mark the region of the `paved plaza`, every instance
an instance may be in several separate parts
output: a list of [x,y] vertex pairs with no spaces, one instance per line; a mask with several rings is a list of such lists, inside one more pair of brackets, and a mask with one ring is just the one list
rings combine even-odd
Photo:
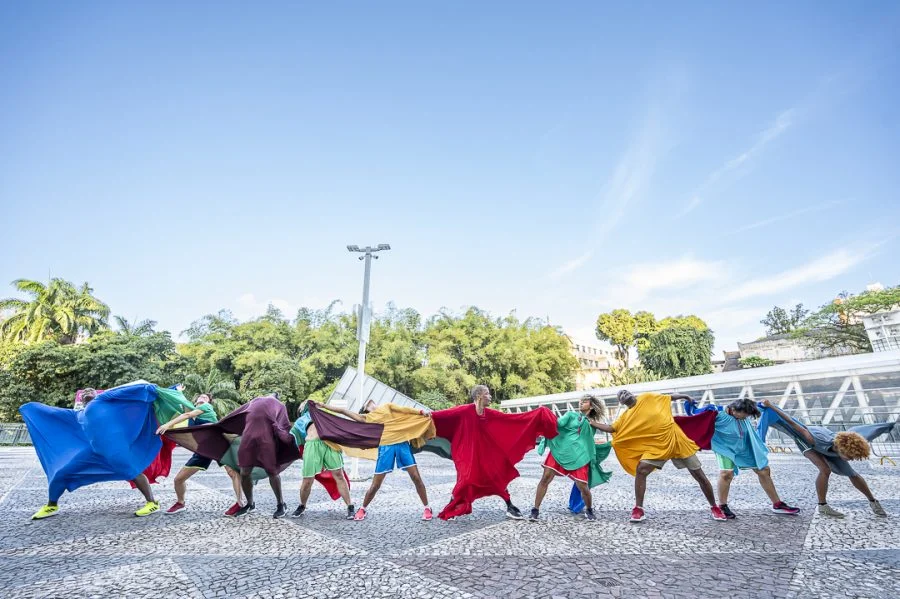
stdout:
[[[753,473],[742,474],[734,482],[730,504],[740,518],[729,522],[713,522],[691,477],[670,467],[651,477],[647,501],[649,520],[636,526],[626,520],[632,501],[632,481],[612,458],[605,463],[616,472],[610,482],[593,491],[599,519],[591,524],[564,509],[571,486],[562,480],[551,485],[539,523],[507,521],[499,498],[481,499],[472,515],[449,522],[420,522],[421,509],[407,476],[398,472],[388,477],[365,522],[345,521],[343,503],[330,501],[317,484],[304,518],[273,520],[274,500],[265,480],[257,486],[257,512],[238,520],[220,516],[232,502],[230,481],[220,468],[197,475],[189,482],[189,510],[173,517],[161,514],[140,519],[131,515],[143,500],[123,483],[100,484],[63,496],[60,515],[37,523],[28,518],[46,499],[46,479],[31,448],[0,449],[0,587],[3,597],[281,597],[364,598],[461,597],[701,597],[718,598],[811,597],[900,597],[900,468],[865,465],[859,468],[892,517],[878,520],[846,479],[833,478],[831,504],[848,514],[844,521],[826,520],[815,515],[814,470],[800,455],[773,455],[773,472],[783,498],[804,508],[801,517],[772,515]],[[427,454],[419,461],[435,509],[446,503],[456,477],[452,463]],[[540,469],[538,456],[532,452],[520,466],[522,476],[511,485],[513,500],[524,511],[531,506]],[[297,507],[300,467],[294,464],[283,476],[290,509]],[[154,490],[165,509],[174,500],[171,479]],[[703,453],[704,468],[711,477],[717,472],[711,454]],[[367,483],[353,483],[353,499],[359,504]],[[189,457],[180,448],[175,453],[176,469]],[[371,473],[371,464],[361,462],[361,474]]]

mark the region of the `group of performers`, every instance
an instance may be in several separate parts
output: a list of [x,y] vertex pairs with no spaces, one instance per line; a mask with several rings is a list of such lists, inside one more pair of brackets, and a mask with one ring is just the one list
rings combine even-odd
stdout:
[[[437,516],[445,521],[471,513],[474,500],[495,495],[504,500],[509,519],[527,518],[513,503],[507,486],[519,475],[516,465],[535,445],[546,456],[528,520],[539,521],[541,504],[552,480],[565,476],[574,482],[568,508],[595,521],[591,489],[611,478],[601,464],[612,450],[624,470],[634,477],[635,503],[629,520],[645,521],[644,500],[648,476],[669,462],[691,474],[709,505],[711,518],[721,521],[737,518],[728,504],[731,481],[743,470],[754,470],[775,514],[794,515],[801,511],[781,500],[772,478],[765,441],[768,429],[773,427],[793,439],[799,449],[817,468],[818,514],[841,519],[844,515],[826,503],[830,474],[845,476],[868,500],[873,514],[884,518],[887,514],[860,474],[849,463],[869,458],[871,440],[890,431],[895,423],[871,424],[839,433],[797,421],[770,403],[739,399],[726,406],[699,407],[688,395],[619,392],[620,415],[608,424],[606,403],[593,395],[584,395],[577,410],[555,417],[547,407],[513,415],[488,408],[492,395],[484,384],[472,388],[468,404],[433,412],[391,404],[367,403],[359,413],[306,401],[292,422],[278,395],[254,398],[220,420],[205,394],[188,401],[179,388],[166,389],[142,381],[102,392],[87,389],[76,398],[81,409],[69,410],[29,402],[20,409],[48,481],[48,502],[31,517],[36,521],[58,514],[61,494],[95,482],[127,480],[142,493],[146,503],[134,513],[141,518],[162,511],[150,485],[170,473],[172,451],[176,443],[194,453],[174,478],[175,503],[163,513],[176,514],[187,509],[186,481],[216,461],[231,477],[236,502],[224,514],[239,517],[255,509],[254,483],[267,477],[277,503],[275,519],[289,512],[283,494],[280,474],[296,460],[303,459],[299,504],[290,516],[303,517],[314,480],[323,485],[333,500],[343,499],[348,519],[363,521],[386,476],[397,468],[407,472],[423,506],[422,520],[433,519],[427,490],[416,464],[416,453],[426,450],[453,460],[458,476],[449,501]],[[354,506],[344,465],[344,456],[375,459],[375,475],[358,510]],[[696,454],[702,449],[714,450],[719,468],[718,497]],[[672,401],[683,401],[687,416],[673,416]],[[595,431],[610,433],[612,442],[595,443]]]

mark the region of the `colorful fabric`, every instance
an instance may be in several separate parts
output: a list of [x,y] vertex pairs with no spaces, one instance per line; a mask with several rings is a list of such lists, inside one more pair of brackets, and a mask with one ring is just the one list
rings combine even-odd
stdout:
[[410,442],[406,441],[404,442],[388,445],[383,445],[378,448],[378,455],[375,467],[375,474],[384,474],[392,472],[396,467],[403,470],[416,466],[416,461],[413,455]]
[[365,415],[367,423],[383,424],[384,427],[380,441],[380,446],[391,445],[408,442],[414,447],[422,447],[428,439],[435,437],[435,426],[431,418],[420,413],[418,409],[390,403],[381,405]]
[[214,423],[218,421],[218,418],[214,408],[211,403],[205,403],[195,407],[195,409],[203,411],[190,421],[190,425],[205,424]]
[[551,450],[544,461],[543,467],[551,470],[560,476],[566,476],[575,481],[587,483],[589,476],[589,468],[587,463],[580,467],[574,470],[567,469],[563,466],[555,459]]
[[341,453],[328,446],[322,441],[318,439],[307,440],[304,446],[304,454],[302,468],[302,474],[303,478],[312,478],[324,471],[333,471],[343,469],[343,459]]
[[631,475],[635,475],[638,463],[642,460],[666,460],[674,458],[686,458],[696,453],[700,449],[676,423],[672,413],[670,396],[656,393],[644,393],[637,396],[635,405],[622,411],[614,423],[612,446],[623,469]]
[[474,403],[431,413],[437,435],[450,441],[452,456],[457,472],[457,481],[450,501],[438,515],[443,520],[471,513],[473,500],[495,494],[508,499],[507,485],[520,475],[515,466],[527,452],[534,448],[538,437],[554,438],[557,434],[556,420],[549,409],[542,407],[526,413],[508,414],[485,408],[484,415],[478,416]]
[[418,409],[405,407],[390,403],[379,406],[371,412],[365,415],[366,422],[358,422],[333,413],[323,406],[309,402],[309,413],[320,438],[345,448],[365,450],[409,441],[414,447],[422,447],[428,439],[435,437],[435,426],[429,417],[421,414]]
[[20,412],[27,426],[42,467],[48,479],[50,501],[57,501],[65,491],[71,492],[83,486],[100,482],[133,480],[158,457],[163,444],[154,431],[159,426],[152,407],[158,396],[158,388],[150,384],[139,382],[110,390],[100,394],[82,410],[78,411],[47,406],[39,403],[29,403],[22,406]]
[[712,448],[715,453],[727,458],[733,465],[732,471],[737,475],[740,469],[752,469],[759,470],[768,467],[768,450],[749,419],[739,420],[724,411],[717,414],[715,422],[715,432],[712,439]]
[[590,474],[586,480],[593,487],[606,482],[612,476],[611,472],[604,471],[601,466],[602,461],[608,457],[611,447],[609,443],[599,445],[594,443],[595,430],[585,416],[578,412],[569,411],[559,417],[557,421],[557,436],[551,439],[542,439],[538,446],[538,453],[542,455],[547,447],[553,455],[555,460],[567,471],[577,471],[583,466],[587,466]]
[[237,466],[242,467],[260,467],[270,476],[283,470],[300,457],[296,442],[290,432],[291,426],[285,406],[274,397],[258,397],[238,408],[216,423],[193,426],[167,431],[166,435],[183,447],[206,457],[225,463],[222,458],[230,449],[234,436],[242,436],[237,455]]

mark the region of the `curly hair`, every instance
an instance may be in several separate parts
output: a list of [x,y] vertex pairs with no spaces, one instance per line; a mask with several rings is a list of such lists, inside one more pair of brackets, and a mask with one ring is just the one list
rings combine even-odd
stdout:
[[833,444],[836,451],[843,457],[850,460],[866,460],[870,455],[870,445],[860,434],[853,432],[840,432],[835,436]]
[[489,388],[485,385],[480,384],[474,386],[471,390],[469,396],[469,403],[475,403],[478,398],[483,394],[489,392]]
[[741,412],[746,414],[751,417],[757,418],[762,414],[754,401],[748,398],[742,398],[732,402],[726,407],[734,411]]
[[582,397],[582,401],[586,400],[590,402],[591,408],[588,413],[588,417],[593,420],[606,417],[608,412],[606,404],[603,400],[591,394],[587,394]]

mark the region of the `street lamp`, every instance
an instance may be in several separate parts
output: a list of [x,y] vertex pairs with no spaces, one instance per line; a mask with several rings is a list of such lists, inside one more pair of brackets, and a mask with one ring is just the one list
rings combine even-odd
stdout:
[[361,248],[356,245],[348,245],[346,249],[352,253],[363,253],[358,259],[365,261],[362,305],[358,315],[358,336],[359,344],[358,363],[359,389],[358,396],[361,402],[363,401],[365,368],[366,346],[368,340],[371,315],[369,311],[369,291],[372,259],[378,259],[377,252],[391,250],[390,244],[380,244],[375,247],[368,246]]

